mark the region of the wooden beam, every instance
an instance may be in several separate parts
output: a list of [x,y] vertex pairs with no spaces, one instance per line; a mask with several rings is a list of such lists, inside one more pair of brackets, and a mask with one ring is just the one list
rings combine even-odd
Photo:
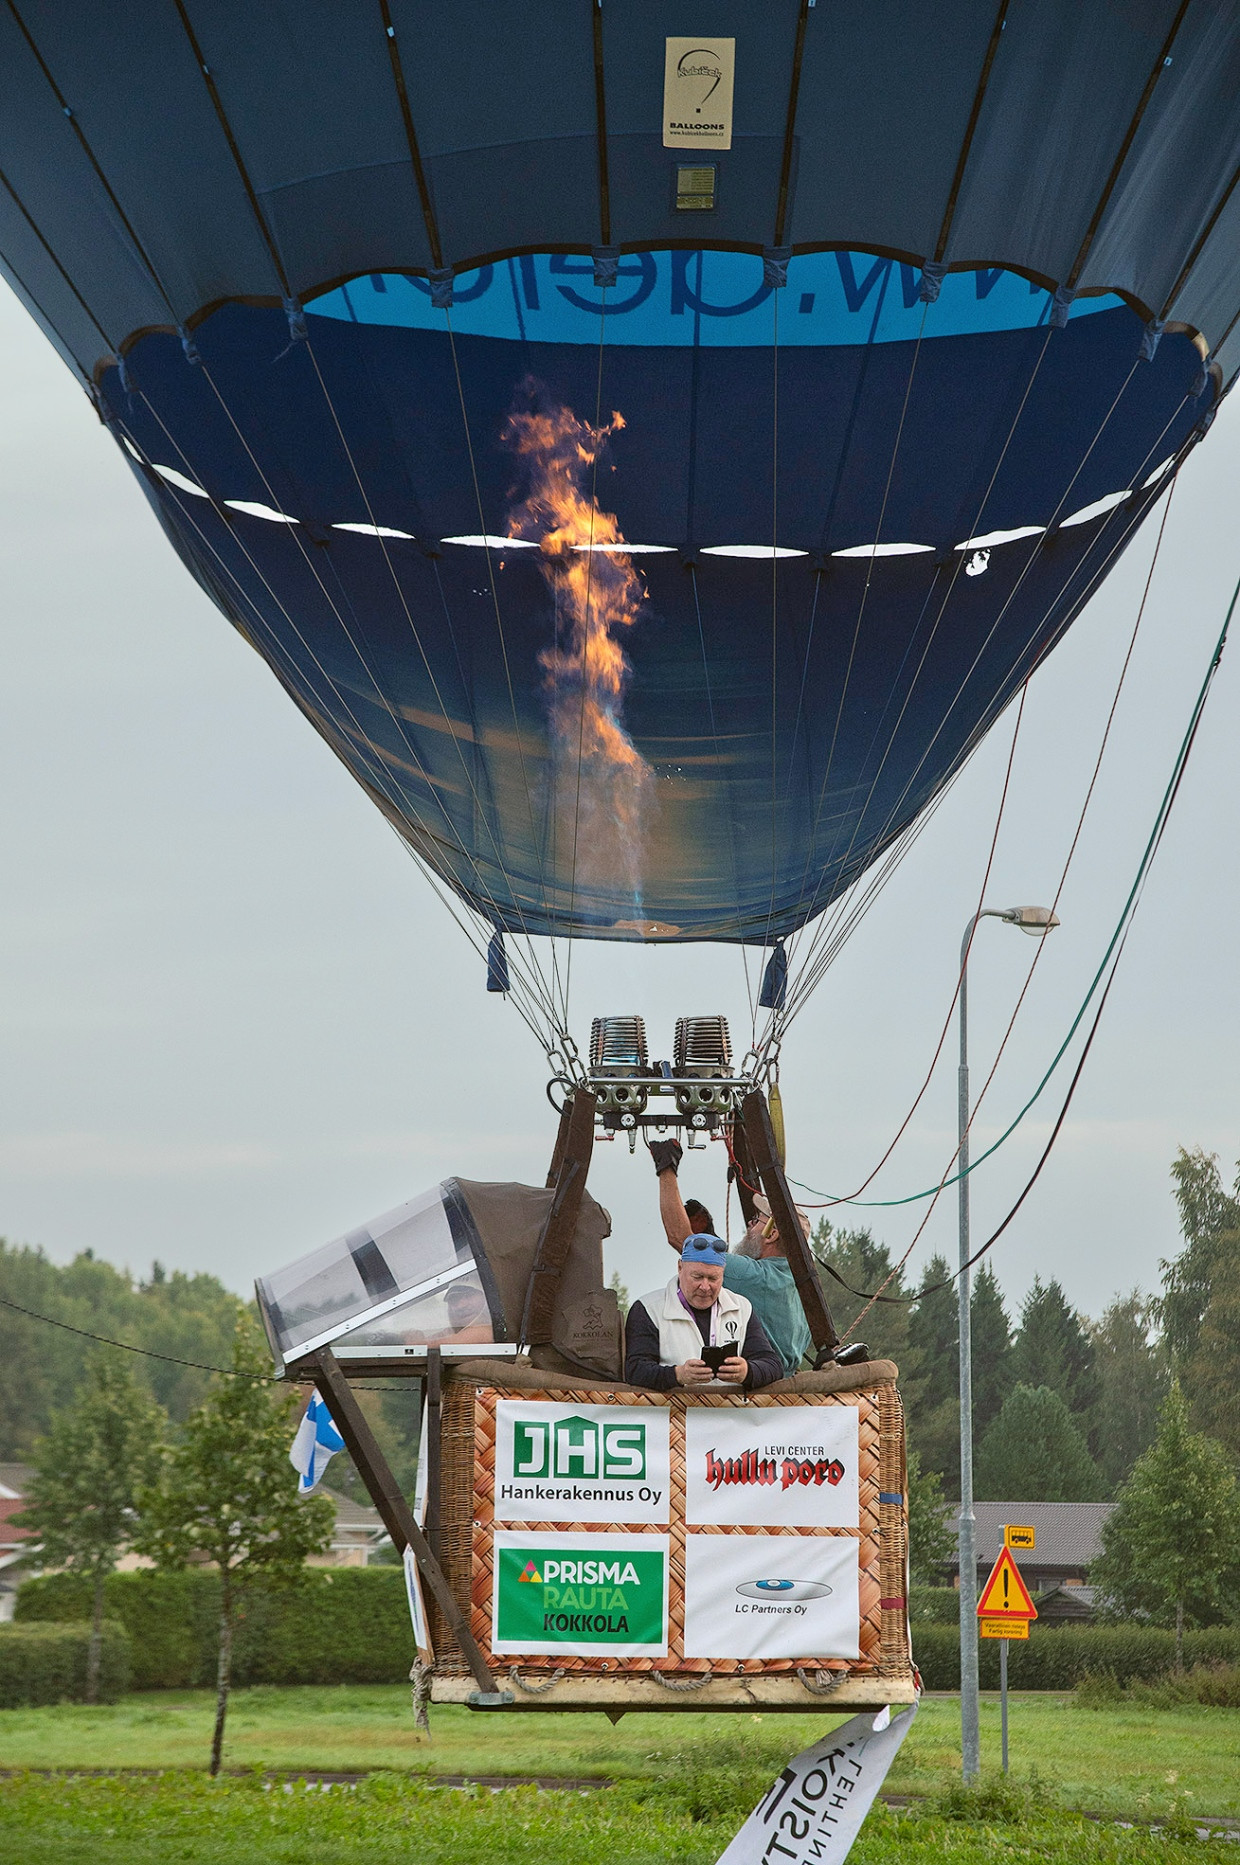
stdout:
[[569,1097],[561,1110],[556,1139],[550,1166],[545,1181],[545,1187],[549,1189],[555,1186],[563,1159],[572,1122],[573,1098]]
[[571,1099],[567,1124],[562,1123],[563,1147],[557,1142],[558,1165],[552,1202],[540,1234],[527,1291],[520,1333],[521,1345],[550,1345],[561,1277],[571,1249],[584,1194],[593,1145],[596,1098],[590,1090],[579,1086]]
[[442,1379],[441,1352],[439,1346],[429,1346],[427,1352],[427,1426],[428,1440],[425,1448],[427,1481],[426,1490],[426,1536],[434,1559],[440,1563],[442,1558],[441,1534],[442,1478]]
[[731,1145],[738,1196],[746,1226],[750,1224],[756,1214],[754,1198],[759,1182],[743,1120],[738,1116],[732,1123]]
[[819,1362],[828,1361],[839,1341],[820,1281],[813,1255],[800,1223],[792,1194],[778,1157],[768,1105],[762,1091],[755,1089],[746,1096],[742,1107],[744,1128],[756,1170],[766,1196],[800,1297]]
[[500,1691],[445,1576],[373,1434],[344,1373],[330,1348],[324,1348],[303,1363],[312,1368],[315,1384],[328,1407],[365,1486],[398,1552],[410,1548],[467,1662],[483,1699],[476,1707],[501,1707],[513,1701],[511,1693]]

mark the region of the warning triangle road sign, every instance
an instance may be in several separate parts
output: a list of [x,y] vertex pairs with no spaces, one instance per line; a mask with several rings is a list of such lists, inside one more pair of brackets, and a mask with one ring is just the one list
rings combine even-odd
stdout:
[[1005,1547],[1001,1551],[979,1599],[977,1611],[979,1617],[1008,1616],[1024,1620],[1037,1619],[1038,1613],[1010,1550]]

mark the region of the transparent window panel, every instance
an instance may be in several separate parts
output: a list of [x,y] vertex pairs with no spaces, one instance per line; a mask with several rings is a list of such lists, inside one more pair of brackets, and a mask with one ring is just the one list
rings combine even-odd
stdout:
[[345,1331],[352,1321],[368,1315],[387,1302],[472,1258],[467,1240],[455,1239],[439,1186],[324,1246],[256,1283],[257,1291],[270,1336],[284,1358]]
[[426,1293],[345,1335],[335,1343],[335,1352],[342,1357],[354,1357],[368,1349],[397,1346],[462,1345],[495,1341],[489,1309],[478,1271],[474,1269],[436,1290]]

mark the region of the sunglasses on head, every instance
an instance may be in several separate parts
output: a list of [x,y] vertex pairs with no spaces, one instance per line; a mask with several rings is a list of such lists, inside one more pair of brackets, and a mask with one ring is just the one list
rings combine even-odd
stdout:
[[[719,1255],[727,1254],[727,1245],[723,1240],[717,1239],[707,1240],[696,1234],[693,1240],[695,1249],[707,1249]],[[694,1257],[689,1257],[687,1261],[694,1261]]]

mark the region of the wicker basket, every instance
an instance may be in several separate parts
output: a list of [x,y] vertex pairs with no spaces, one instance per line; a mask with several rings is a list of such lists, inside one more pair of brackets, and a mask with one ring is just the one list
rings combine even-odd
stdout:
[[[807,1710],[818,1697],[849,1708],[911,1701],[915,1693],[906,1610],[907,1527],[903,1414],[894,1379],[881,1379],[847,1392],[788,1391],[745,1397],[723,1393],[652,1393],[623,1388],[566,1387],[559,1381],[542,1391],[485,1385],[458,1375],[445,1389],[442,1432],[441,1550],[447,1577],[483,1652],[528,1707],[604,1710],[722,1708]],[[562,1656],[513,1659],[491,1655],[493,1508],[497,1402],[507,1397],[581,1404],[662,1407],[670,1412],[671,1503],[667,1657]],[[853,1406],[858,1414],[859,1514],[857,1528],[694,1528],[693,1534],[851,1536],[859,1543],[860,1656],[856,1659],[705,1659],[684,1657],[685,1541],[685,1416],[690,1407],[740,1407]],[[435,1652],[434,1701],[466,1701],[476,1686],[444,1621],[431,1607]],[[587,1525],[560,1520],[503,1524],[524,1531],[574,1532]],[[643,1528],[590,1522],[589,1529],[641,1536]]]

